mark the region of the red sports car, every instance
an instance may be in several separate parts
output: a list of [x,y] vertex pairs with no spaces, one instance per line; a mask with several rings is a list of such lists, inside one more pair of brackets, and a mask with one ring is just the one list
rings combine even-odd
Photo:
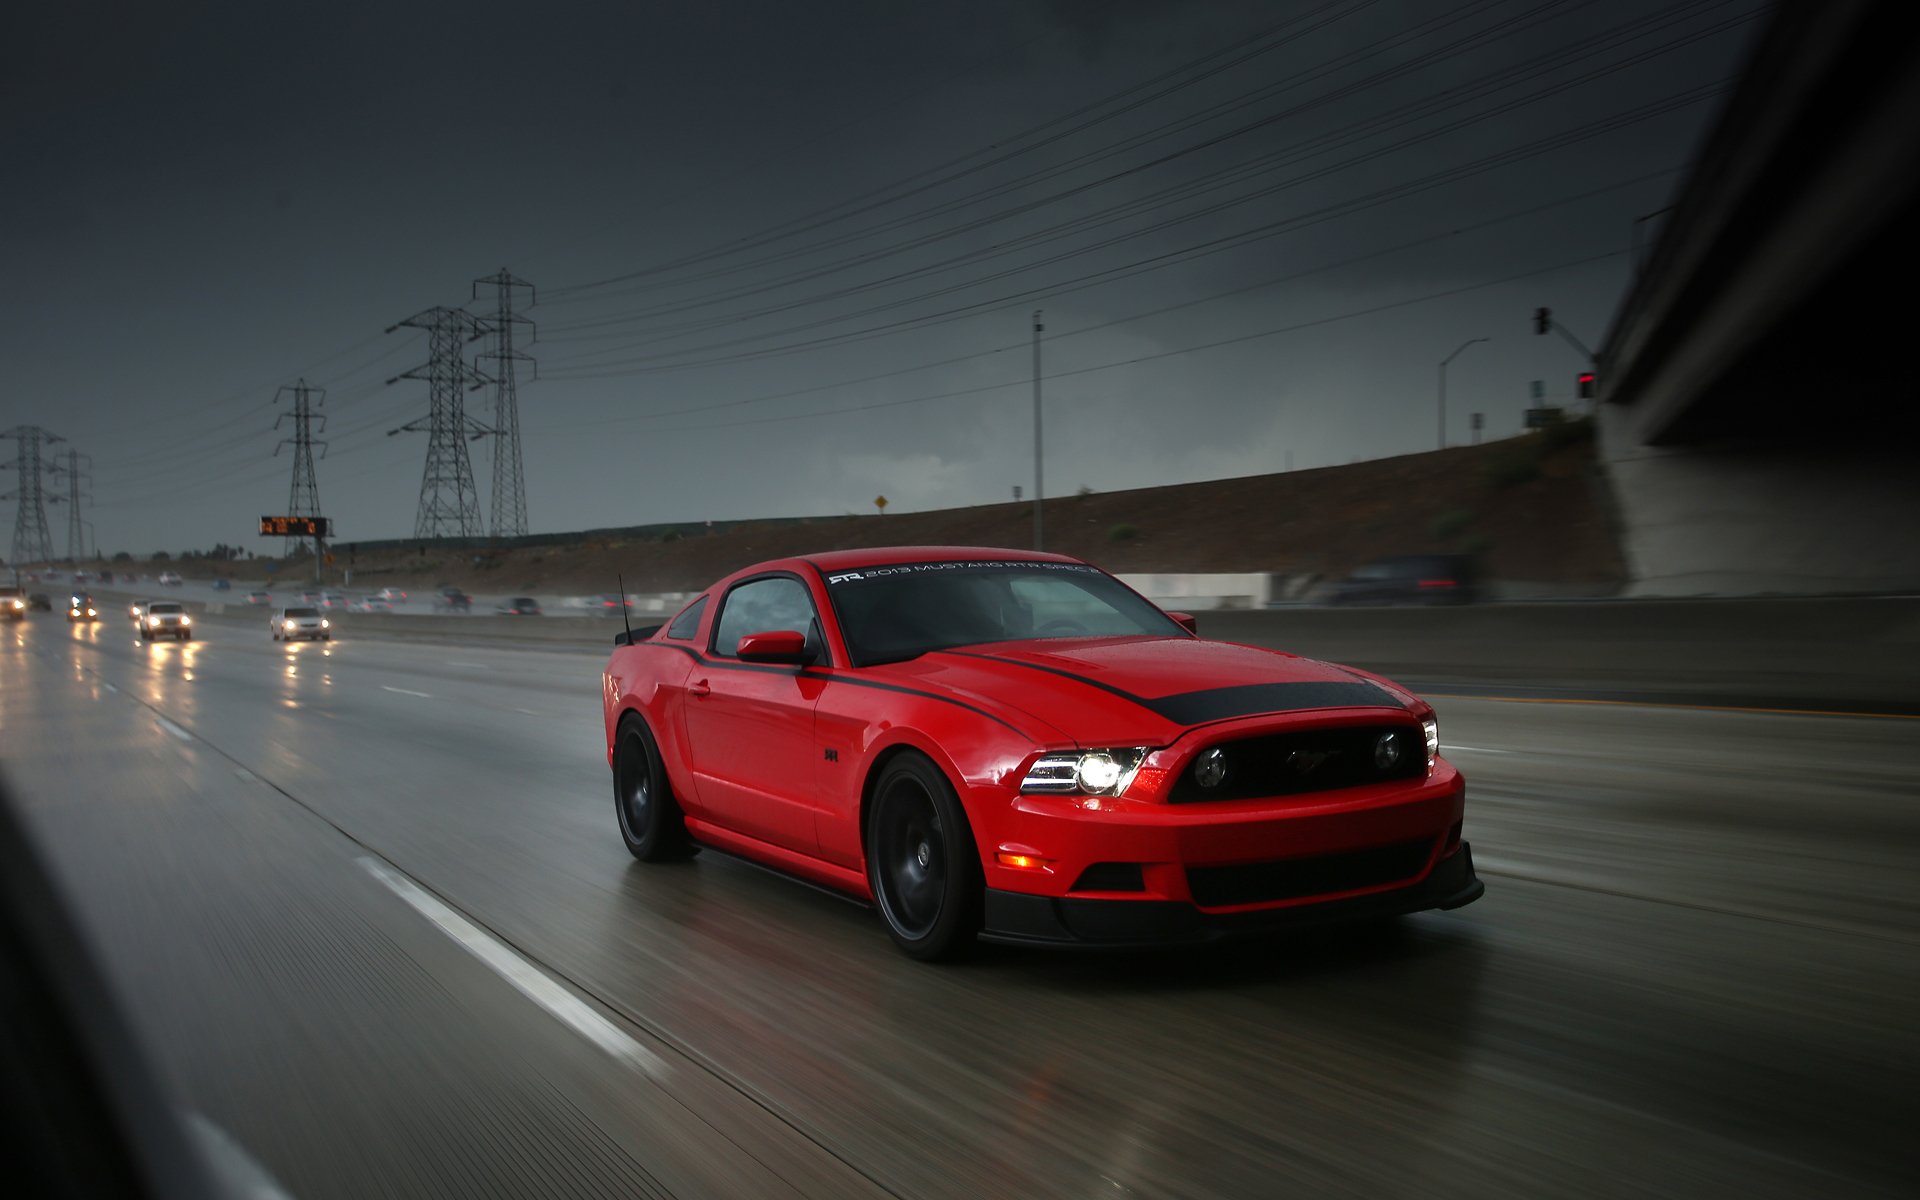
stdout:
[[1333,918],[1369,918],[1469,904],[1483,893],[1462,834],[1464,779],[1440,754],[1432,707],[1381,677],[1283,652],[1198,638],[1193,617],[1166,613],[1098,568],[1064,556],[1004,550],[919,547],[836,552],[760,563],[720,581],[663,626],[619,634],[603,680],[605,727],[619,825],[629,851],[644,861],[683,855],[704,844],[873,902],[898,946],[917,959],[948,957],[978,938],[1022,944],[1132,946],[1204,941]]

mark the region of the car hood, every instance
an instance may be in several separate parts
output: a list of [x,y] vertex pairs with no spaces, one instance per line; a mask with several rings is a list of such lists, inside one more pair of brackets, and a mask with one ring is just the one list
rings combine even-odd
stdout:
[[1337,666],[1269,649],[1198,638],[1066,638],[989,644],[928,653],[911,661],[875,668],[918,686],[949,690],[1036,718],[1083,745],[1143,743],[1166,744],[1195,726],[1262,715],[1362,707],[1406,710],[1413,699],[1367,676]]

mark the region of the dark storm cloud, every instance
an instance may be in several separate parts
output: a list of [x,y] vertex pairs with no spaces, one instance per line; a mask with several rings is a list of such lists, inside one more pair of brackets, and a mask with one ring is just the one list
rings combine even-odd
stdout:
[[[0,249],[10,266],[6,419],[50,426],[95,455],[102,546],[140,550],[248,540],[252,518],[286,503],[287,458],[274,459],[274,388],[301,374],[330,388],[321,498],[348,537],[409,533],[425,445],[385,432],[425,410],[424,384],[383,382],[424,358],[418,336],[378,331],[428,305],[467,303],[472,279],[505,265],[539,285],[540,379],[521,388],[530,511],[540,530],[668,519],[861,510],[881,491],[900,509],[998,500],[1031,478],[1027,314],[1046,309],[1050,490],[1119,487],[1346,461],[1432,445],[1434,364],[1467,337],[1494,336],[1454,365],[1455,441],[1475,409],[1500,433],[1517,428],[1532,378],[1564,394],[1577,364],[1563,344],[1527,335],[1525,315],[1542,302],[1596,339],[1622,285],[1633,218],[1663,205],[1682,163],[1712,105],[1700,102],[1403,196],[1402,189],[1728,74],[1749,26],[1711,31],[1754,4],[1516,0],[1161,3],[794,4],[764,0],[696,5],[61,4],[7,15],[0,142],[14,185],[0,192]],[[1365,128],[1455,89],[1497,85],[1532,62],[1552,69],[1456,107]],[[1562,65],[1552,55],[1627,22],[1679,21]],[[1242,100],[1246,105],[1102,158],[1103,146]],[[1299,224],[1218,253],[1182,258],[1192,247],[1291,219]],[[1081,287],[1083,277],[1159,257],[1172,265]],[[1334,88],[1431,54],[1405,72],[1317,103]],[[1176,88],[1170,71],[1209,54],[1220,69]],[[1510,35],[1455,53],[1449,39],[1505,24]],[[1621,69],[1523,103],[1515,100],[1619,61]],[[485,494],[488,444],[472,446]],[[1201,145],[1262,116],[1271,123]],[[919,328],[860,332],[925,317]]]

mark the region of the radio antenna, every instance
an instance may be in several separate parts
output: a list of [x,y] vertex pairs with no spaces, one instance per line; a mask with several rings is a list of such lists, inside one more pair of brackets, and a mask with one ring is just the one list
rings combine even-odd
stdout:
[[624,589],[623,574],[617,573],[617,581],[619,585],[622,617],[628,644],[632,644],[633,639],[628,610],[627,600]]

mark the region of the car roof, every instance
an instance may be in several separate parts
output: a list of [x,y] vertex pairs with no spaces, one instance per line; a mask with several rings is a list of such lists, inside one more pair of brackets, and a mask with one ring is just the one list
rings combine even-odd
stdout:
[[1061,554],[1004,548],[960,546],[894,546],[863,549],[840,550],[797,556],[791,561],[807,563],[825,571],[864,566],[875,566],[911,562],[965,561],[987,559],[996,560],[1076,563],[1080,560]]

